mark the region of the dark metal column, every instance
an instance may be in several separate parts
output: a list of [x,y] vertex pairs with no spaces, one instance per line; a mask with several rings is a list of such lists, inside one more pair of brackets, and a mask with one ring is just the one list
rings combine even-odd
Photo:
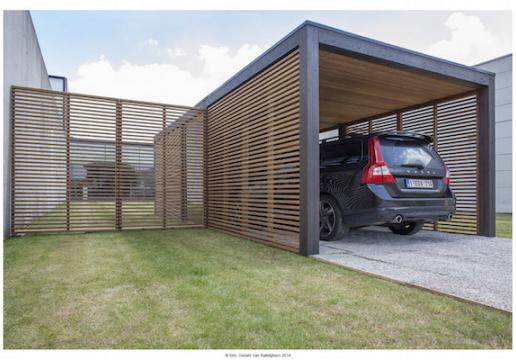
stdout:
[[305,26],[300,38],[300,113],[301,117],[300,121],[300,254],[307,256],[319,253],[319,144],[318,140],[319,132],[319,45],[317,29],[311,26]]
[[479,235],[494,237],[496,232],[495,215],[495,133],[494,94],[495,90],[494,85],[494,74],[490,78],[489,85],[481,88],[479,92],[478,107],[479,107],[478,118],[478,157],[478,189],[479,187],[478,195]]
[[338,130],[338,137],[339,139],[343,139],[346,135],[347,131],[347,126],[344,124],[339,124],[337,128]]

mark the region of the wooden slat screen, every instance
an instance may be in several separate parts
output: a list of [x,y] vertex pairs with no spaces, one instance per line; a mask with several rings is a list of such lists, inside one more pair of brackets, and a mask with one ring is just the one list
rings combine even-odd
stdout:
[[[434,136],[434,106],[425,106],[417,109],[404,112],[400,114],[401,120],[401,126],[403,131],[407,131],[432,136]],[[437,228],[435,221],[431,223],[425,223],[424,230],[436,230]],[[435,147],[435,144],[432,145]]]
[[450,232],[478,234],[478,117],[477,96],[469,96],[469,97],[438,104],[437,109],[437,149],[450,170],[451,186],[457,198],[457,208],[455,218],[450,222],[438,222],[438,230]]
[[433,106],[428,106],[405,112],[402,115],[402,130],[432,136],[434,136],[434,115]]
[[452,100],[439,102],[380,118],[357,123],[347,126],[346,133],[362,133],[395,130],[398,117],[401,130],[425,134],[433,136],[436,141],[434,146],[442,157],[451,172],[451,186],[457,198],[457,208],[455,218],[451,221],[441,221],[434,225],[430,224],[425,225],[426,229],[433,229],[441,231],[471,234],[478,234],[478,150],[478,111],[477,96],[474,92]]
[[369,133],[369,122],[360,122],[362,123],[353,124],[346,127],[346,134],[353,134],[351,133],[358,134],[365,134]]
[[397,119],[396,115],[393,115],[389,116],[376,119],[373,121],[371,121],[371,131],[373,132],[392,131],[396,131],[397,129]]
[[[155,137],[156,149],[156,167],[157,171],[156,180],[156,211],[165,222],[165,227],[200,224],[204,223],[204,114],[197,111],[182,114],[181,118],[169,125],[166,129]],[[157,165],[162,163],[166,165]]]
[[296,251],[299,246],[299,131],[300,125],[299,100],[299,54],[297,50],[285,57],[242,85],[208,108],[208,226],[217,229],[255,240]]
[[[204,144],[203,136],[204,110],[178,106],[124,100],[19,87],[13,87],[11,104],[12,118],[12,221],[11,232],[15,234],[36,232],[93,231],[122,229],[159,228],[183,225],[202,225],[203,192]],[[183,146],[179,153],[158,151],[160,145],[156,140],[164,130],[174,126],[183,128]],[[166,197],[167,192],[175,193],[174,186],[167,187],[168,182],[175,182],[167,176],[175,166],[187,174],[182,185],[186,198]],[[183,201],[187,209],[187,216],[175,215],[172,209],[183,206],[177,202]],[[160,203],[163,210],[163,199],[169,212],[159,211]],[[168,136],[162,136],[162,141],[168,142]]]

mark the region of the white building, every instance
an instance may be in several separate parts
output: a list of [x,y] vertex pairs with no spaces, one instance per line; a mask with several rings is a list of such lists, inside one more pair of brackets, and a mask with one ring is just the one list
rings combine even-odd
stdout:
[[3,186],[4,194],[4,225],[3,230],[4,236],[9,236],[10,216],[10,195],[11,191],[10,174],[10,119],[10,90],[12,85],[17,85],[48,89],[51,89],[49,78],[29,11],[4,11],[3,16],[4,38],[4,77],[3,84],[4,96],[3,100],[4,104],[3,122],[4,136],[4,182]]
[[496,211],[504,213],[512,213],[512,53],[504,56],[487,61],[477,65],[475,67],[496,73],[495,84],[495,117],[496,125],[495,130],[496,162]]

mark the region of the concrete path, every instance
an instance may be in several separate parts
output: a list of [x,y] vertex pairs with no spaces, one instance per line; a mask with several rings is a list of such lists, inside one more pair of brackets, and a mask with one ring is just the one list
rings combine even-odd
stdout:
[[334,263],[416,285],[481,303],[512,312],[512,239],[491,238],[426,231],[422,231],[412,236],[393,235],[387,228],[372,227],[352,231],[341,240],[329,242],[320,241],[320,254],[313,257]]

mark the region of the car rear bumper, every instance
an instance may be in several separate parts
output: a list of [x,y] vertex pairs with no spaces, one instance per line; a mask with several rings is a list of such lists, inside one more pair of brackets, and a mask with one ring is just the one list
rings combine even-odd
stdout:
[[369,210],[346,218],[345,223],[350,226],[377,225],[389,223],[395,224],[393,223],[404,221],[424,221],[429,222],[437,220],[449,220],[455,212],[455,206],[434,206],[406,207],[392,206],[390,207],[382,207]]
[[353,215],[345,216],[344,223],[349,226],[379,225],[399,221],[399,215],[403,221],[425,221],[429,222],[439,220],[448,220],[455,214],[456,204],[455,198],[450,191],[447,197],[431,198],[392,198],[384,192],[380,192],[380,194],[376,193],[376,205],[372,208],[356,212]]

